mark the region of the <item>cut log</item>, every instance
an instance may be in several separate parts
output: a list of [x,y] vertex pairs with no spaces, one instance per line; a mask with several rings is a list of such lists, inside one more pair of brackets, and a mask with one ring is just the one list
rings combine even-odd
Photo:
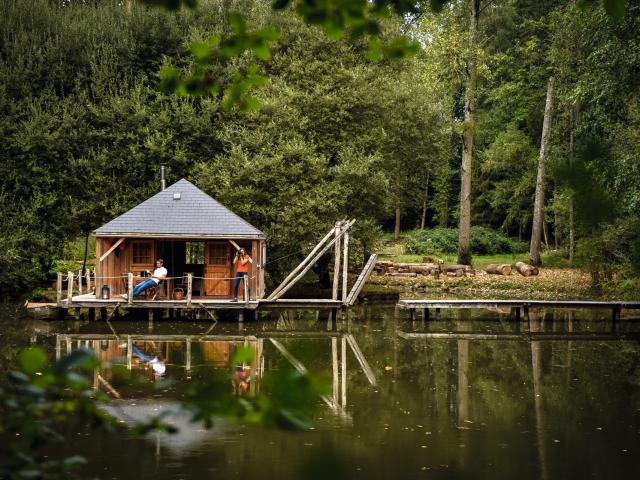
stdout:
[[391,273],[387,274],[390,276],[399,277],[416,277],[417,275],[416,273],[410,272],[393,272],[395,273]]
[[434,263],[426,263],[422,264],[418,264],[410,265],[409,267],[409,271],[413,272],[418,273],[428,274],[435,270],[439,269],[438,265]]
[[486,272],[490,274],[505,275],[510,275],[512,270],[512,268],[510,264],[491,264],[486,267]]
[[523,262],[517,262],[515,265],[517,272],[526,277],[531,276],[535,276],[539,274],[539,270],[537,267],[527,264]]
[[460,272],[460,276],[465,273],[470,272],[474,271],[473,270],[470,266],[462,264],[453,264],[449,265],[445,264],[441,264],[440,266],[439,264],[439,269],[443,272]]

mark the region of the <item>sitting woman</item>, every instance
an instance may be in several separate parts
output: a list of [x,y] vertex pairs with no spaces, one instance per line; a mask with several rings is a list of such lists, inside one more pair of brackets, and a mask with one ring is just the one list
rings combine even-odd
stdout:
[[[159,285],[160,281],[166,278],[168,273],[167,269],[163,265],[163,260],[159,258],[156,262],[156,268],[151,276],[135,286],[132,293],[134,298],[139,295],[144,291],[150,288],[155,287]],[[128,299],[128,294],[123,294],[121,298]]]

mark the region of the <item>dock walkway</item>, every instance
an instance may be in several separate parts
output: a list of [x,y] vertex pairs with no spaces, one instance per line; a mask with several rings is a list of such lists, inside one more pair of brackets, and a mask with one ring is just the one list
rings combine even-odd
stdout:
[[548,308],[591,309],[595,308],[610,309],[614,320],[618,320],[622,309],[640,309],[640,301],[599,301],[577,300],[536,300],[516,299],[510,300],[484,299],[474,300],[401,300],[396,304],[400,308],[410,310],[410,316],[413,317],[417,308],[423,310],[425,318],[429,319],[429,309],[435,309],[437,314],[442,309],[476,309],[503,308],[511,308],[515,313],[515,317],[519,320],[521,311],[527,316],[530,308]]

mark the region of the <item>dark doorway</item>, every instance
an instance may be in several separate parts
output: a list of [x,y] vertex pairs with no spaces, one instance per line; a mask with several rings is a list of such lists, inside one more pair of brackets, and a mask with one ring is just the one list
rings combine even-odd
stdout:
[[182,286],[186,289],[186,274],[191,273],[194,277],[192,287],[192,296],[202,296],[202,279],[204,271],[204,242],[200,241],[190,241],[172,240],[158,242],[156,251],[159,257],[163,258],[169,277],[174,277],[174,286]]

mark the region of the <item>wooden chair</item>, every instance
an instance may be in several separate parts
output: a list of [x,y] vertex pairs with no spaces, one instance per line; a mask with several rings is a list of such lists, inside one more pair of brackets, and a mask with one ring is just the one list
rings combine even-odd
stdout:
[[165,290],[166,284],[165,280],[160,280],[160,281],[157,286],[151,288],[146,291],[151,295],[151,300],[157,300],[155,299],[159,297],[167,299],[167,295]]

